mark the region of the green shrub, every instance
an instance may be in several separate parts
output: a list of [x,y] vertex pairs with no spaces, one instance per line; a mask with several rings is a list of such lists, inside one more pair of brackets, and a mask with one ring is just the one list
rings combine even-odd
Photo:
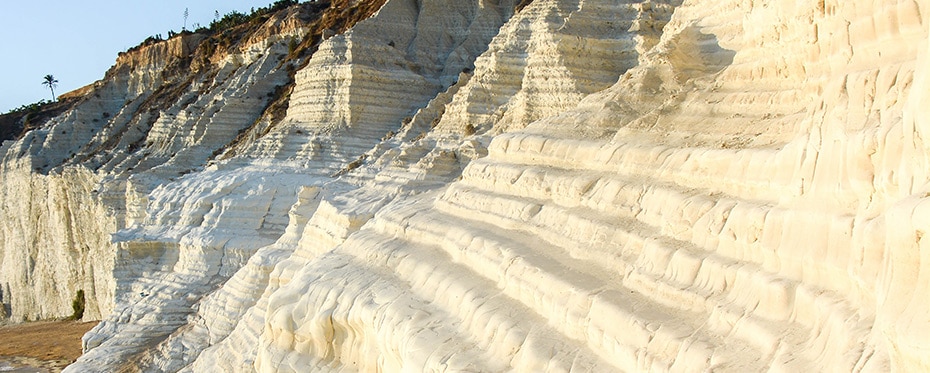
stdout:
[[218,32],[237,26],[246,22],[249,20],[249,16],[235,10],[223,16],[221,19],[211,22],[210,26],[210,30],[214,32]]
[[298,43],[294,37],[291,37],[289,41],[288,48],[288,53],[291,57],[292,56],[294,55],[298,47]]
[[76,320],[81,320],[83,317],[85,306],[85,296],[84,291],[81,289],[76,292],[75,298],[72,302],[73,315],[72,313],[71,319]]
[[7,114],[22,112],[37,112],[44,106],[53,102],[42,99],[34,103],[25,105],[21,105],[19,108],[8,110]]

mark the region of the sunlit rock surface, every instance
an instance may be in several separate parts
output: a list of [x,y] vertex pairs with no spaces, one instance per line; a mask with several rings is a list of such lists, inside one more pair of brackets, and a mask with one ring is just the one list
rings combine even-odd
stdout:
[[[232,49],[201,57],[203,36],[187,35],[125,54],[78,106],[3,148],[0,286],[4,314],[15,320],[68,316],[77,289],[86,291],[86,318],[104,321],[84,337],[85,353],[68,371],[506,371],[930,371],[930,250],[923,238],[930,225],[930,148],[927,144],[930,74],[927,1],[646,1],[536,0],[527,4],[508,1],[390,0],[383,3],[334,1],[329,9],[308,3],[276,14]],[[334,32],[329,15],[372,12],[345,33]],[[292,58],[289,43],[306,35],[323,40],[309,54]],[[179,62],[195,67],[193,74],[171,70]],[[172,61],[182,50],[195,61]]]

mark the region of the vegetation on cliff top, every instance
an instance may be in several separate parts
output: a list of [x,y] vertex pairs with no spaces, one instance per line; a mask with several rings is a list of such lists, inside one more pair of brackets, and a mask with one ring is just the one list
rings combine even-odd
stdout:
[[[278,0],[266,7],[252,8],[249,14],[242,13],[235,10],[220,17],[218,13],[216,19],[210,23],[209,27],[199,27],[193,31],[182,29],[181,33],[170,30],[168,32],[168,39],[181,35],[199,34],[211,36],[244,24],[255,22],[263,22],[271,15],[279,11],[300,3],[296,0]],[[140,44],[127,50],[127,52],[132,52],[140,49],[145,46],[157,43],[165,40],[161,34],[157,34],[147,38]],[[313,3],[318,3],[321,1],[313,1]]]
[[[293,74],[309,61],[308,57],[312,55],[325,37],[342,33],[360,21],[369,17],[384,5],[386,0],[355,1],[351,0],[317,0],[300,2],[296,0],[278,0],[265,7],[253,9],[247,14],[234,11],[218,18],[207,27],[199,27],[195,31],[183,30],[179,33],[169,32],[169,39],[173,37],[200,35],[205,36],[189,55],[173,56],[162,71],[165,83],[153,97],[158,99],[147,100],[143,107],[151,109],[170,104],[192,81],[194,74],[211,72],[210,66],[224,55],[233,51],[252,34],[259,31],[266,22],[280,12],[286,11],[293,6],[299,6],[297,17],[307,25],[308,33],[302,38],[293,38],[288,41],[288,53],[281,62],[290,71],[291,81],[277,89],[269,101],[265,114],[270,116],[273,122],[280,120],[287,107],[289,93],[293,84]],[[61,114],[79,102],[83,96],[94,90],[90,90],[71,96],[67,93],[61,96],[59,102],[41,101],[18,108],[0,116],[0,141],[15,139],[34,128],[40,127],[50,119]],[[120,55],[127,54],[164,41],[161,35],[151,37]],[[104,79],[109,79],[116,71],[109,71]]]
[[26,132],[34,128],[38,127],[49,119],[61,114],[75,104],[76,100],[64,98],[55,102],[44,100],[44,99],[34,103],[23,105],[4,114],[0,115],[0,142],[15,139],[20,137]]

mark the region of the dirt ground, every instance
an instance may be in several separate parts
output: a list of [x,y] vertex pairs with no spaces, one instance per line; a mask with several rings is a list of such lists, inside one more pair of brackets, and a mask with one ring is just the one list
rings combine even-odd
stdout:
[[81,355],[81,337],[89,330],[95,326],[98,322],[50,321],[42,321],[15,325],[0,326],[0,369],[9,371],[13,368],[28,368],[13,370],[24,372],[58,372]]

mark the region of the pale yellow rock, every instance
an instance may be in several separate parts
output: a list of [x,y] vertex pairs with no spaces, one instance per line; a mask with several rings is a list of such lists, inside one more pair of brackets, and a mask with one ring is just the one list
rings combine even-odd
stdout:
[[[273,122],[255,107],[288,76],[274,58],[302,28],[290,18],[275,19],[265,32],[219,62],[218,76],[196,82],[152,117],[136,112],[158,87],[152,78],[160,63],[142,63],[184,45],[179,41],[120,59],[139,66],[93,87],[102,96],[3,146],[0,297],[11,318],[38,318],[68,313],[72,292],[82,286],[89,296],[87,317],[105,320],[84,338],[86,353],[68,371],[135,369],[146,371],[673,371],[815,371],[916,372],[930,370],[930,248],[925,237],[930,219],[930,119],[929,2],[908,0],[804,1],[765,0],[667,1],[535,0],[516,14],[514,1],[389,0],[375,15],[344,34],[329,37],[296,75],[284,120]],[[98,125],[103,110],[112,117]]]

